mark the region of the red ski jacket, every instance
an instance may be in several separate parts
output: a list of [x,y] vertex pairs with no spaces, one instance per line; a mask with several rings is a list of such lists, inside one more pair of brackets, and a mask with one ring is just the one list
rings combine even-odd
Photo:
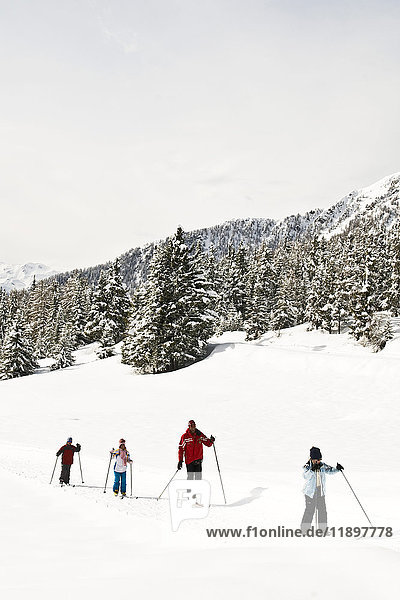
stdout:
[[214,443],[200,431],[196,429],[194,434],[191,433],[188,428],[185,433],[181,436],[178,453],[179,457],[179,461],[183,461],[183,457],[185,454],[185,463],[189,464],[195,460],[199,460],[203,458],[203,444],[209,447]]
[[75,446],[71,444],[66,444],[60,448],[56,454],[58,457],[61,453],[62,455],[62,464],[65,465],[72,465],[73,463],[73,458],[74,452],[79,452],[81,447],[78,443],[77,446]]

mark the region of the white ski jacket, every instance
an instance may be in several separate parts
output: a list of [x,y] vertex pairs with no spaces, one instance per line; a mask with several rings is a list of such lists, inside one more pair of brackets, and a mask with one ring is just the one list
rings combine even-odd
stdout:
[[[311,464],[307,463],[303,468],[303,476],[306,481],[303,488],[303,493],[311,498],[315,495],[316,487],[317,482],[316,471],[311,470]],[[326,474],[334,474],[340,471],[335,467],[330,466],[322,462],[321,463],[320,469],[321,489],[321,495],[324,496],[325,494],[325,484]]]

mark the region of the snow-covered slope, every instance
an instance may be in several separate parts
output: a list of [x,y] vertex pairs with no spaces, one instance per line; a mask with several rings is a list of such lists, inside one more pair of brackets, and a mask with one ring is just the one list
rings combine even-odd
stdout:
[[7,291],[24,289],[29,287],[33,282],[34,278],[38,281],[56,274],[57,272],[42,264],[38,263],[30,263],[15,265],[11,265],[0,261],[0,287]]
[[[92,345],[77,352],[77,364],[65,370],[0,382],[0,476],[3,492],[0,496],[2,523],[0,561],[8,576],[0,579],[0,590],[6,598],[106,598],[131,595],[142,598],[176,598],[188,593],[227,600],[243,598],[315,599],[373,599],[396,595],[400,562],[399,469],[400,460],[398,384],[399,380],[400,330],[381,353],[373,354],[344,335],[332,336],[297,326],[278,337],[270,332],[257,342],[245,342],[241,332],[214,339],[215,348],[207,359],[181,371],[162,375],[136,376],[117,356],[101,361],[96,359]],[[321,447],[325,462],[335,465],[339,460],[374,525],[394,527],[395,537],[374,540],[334,539],[207,538],[206,528],[298,527],[304,508],[301,469],[313,444]],[[117,499],[102,491],[107,472],[109,451],[123,435],[134,458],[134,495],[157,496],[176,469],[178,441],[191,417],[207,435],[213,433],[229,505],[224,506],[213,450],[205,447],[204,478],[211,482],[213,506],[207,519],[182,523],[177,534],[171,531],[167,501]],[[328,523],[337,527],[369,525],[343,477],[338,473],[327,480]],[[49,483],[57,449],[71,436],[82,444],[81,460],[85,483],[99,488],[60,488]],[[79,464],[76,460],[72,470],[72,483],[80,483]]]

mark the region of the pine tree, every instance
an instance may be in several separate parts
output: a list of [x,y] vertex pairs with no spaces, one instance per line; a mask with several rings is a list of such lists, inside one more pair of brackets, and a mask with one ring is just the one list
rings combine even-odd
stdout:
[[0,348],[1,348],[8,326],[8,316],[9,310],[8,301],[8,297],[5,291],[0,286]]
[[57,346],[55,354],[55,362],[50,366],[51,370],[56,370],[65,368],[74,365],[75,359],[72,353],[74,346],[75,342],[73,334],[71,325],[68,326],[64,326],[61,335],[60,340]]
[[239,314],[240,314],[242,323],[246,320],[249,301],[248,274],[248,253],[246,248],[241,244],[235,254],[230,275],[230,286],[229,299]]
[[115,344],[122,340],[125,333],[128,321],[131,305],[129,297],[121,278],[118,261],[115,261],[111,266],[107,272],[102,271],[95,291],[93,297],[89,320],[85,331],[90,341],[100,341],[104,331],[107,327],[108,333],[107,335],[111,337],[113,344]]
[[103,331],[102,336],[99,342],[99,347],[96,351],[97,358],[103,359],[108,358],[115,355],[114,337],[112,329],[109,323],[107,323]]
[[123,360],[143,373],[158,373],[176,370],[192,363],[203,356],[208,339],[213,332],[215,315],[210,308],[215,296],[210,284],[205,275],[199,250],[195,251],[193,247],[189,248],[185,243],[182,229],[178,228],[177,233],[164,244],[157,247],[154,253],[147,284],[136,297],[135,302],[138,307],[131,320],[128,335],[123,347]]
[[110,334],[115,343],[119,342],[123,339],[128,323],[131,306],[131,302],[125,285],[124,285],[120,271],[119,261],[115,260],[110,269],[107,285],[108,294],[110,298],[109,313],[108,319],[109,323]]
[[17,312],[16,316],[10,328],[5,337],[0,359],[0,375],[1,379],[7,379],[20,377],[32,374],[38,366],[30,340],[26,334],[26,330],[21,313]]
[[370,331],[373,315],[375,311],[375,307],[373,303],[373,296],[371,291],[368,268],[366,268],[364,280],[361,286],[356,287],[353,291],[350,301],[350,331],[357,341],[364,338],[367,342],[370,338]]
[[272,308],[274,303],[274,299],[276,292],[276,278],[275,273],[272,267],[272,258],[271,251],[264,245],[263,245],[250,262],[250,279],[255,282],[249,286],[251,291],[249,292],[250,298],[248,303],[247,318],[245,325],[245,329],[247,334],[246,339],[251,340],[258,339],[263,333],[267,332],[270,326]]
[[279,331],[282,329],[291,327],[296,324],[296,310],[292,298],[292,293],[293,285],[291,280],[287,277],[283,276],[283,280],[281,281],[277,292],[276,301],[272,311],[271,322],[271,328],[275,331]]
[[369,333],[369,339],[374,351],[377,352],[381,351],[386,345],[387,341],[393,338],[393,332],[390,321],[390,315],[387,313],[378,313],[373,316]]
[[390,271],[390,285],[388,288],[388,307],[396,318],[400,316],[400,223],[391,231],[390,240],[388,245],[389,251]]
[[74,350],[87,343],[87,338],[85,332],[88,316],[89,308],[87,304],[87,291],[88,285],[86,280],[78,273],[74,272],[68,279],[62,289],[60,305],[64,323],[68,324],[72,346]]

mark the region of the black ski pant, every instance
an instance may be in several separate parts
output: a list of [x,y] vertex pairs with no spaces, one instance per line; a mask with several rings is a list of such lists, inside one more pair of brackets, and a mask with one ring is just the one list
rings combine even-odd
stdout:
[[202,460],[196,460],[186,465],[187,471],[187,479],[190,480],[201,480],[202,478]]
[[70,478],[70,473],[71,465],[62,464],[62,467],[60,477],[60,483],[62,483],[69,484]]
[[311,498],[305,494],[305,500],[306,506],[301,524],[301,528],[303,533],[310,529],[314,514],[317,509],[317,520],[319,529],[325,530],[327,526],[327,514],[325,500],[325,496],[321,494],[321,488],[317,487],[313,497]]

